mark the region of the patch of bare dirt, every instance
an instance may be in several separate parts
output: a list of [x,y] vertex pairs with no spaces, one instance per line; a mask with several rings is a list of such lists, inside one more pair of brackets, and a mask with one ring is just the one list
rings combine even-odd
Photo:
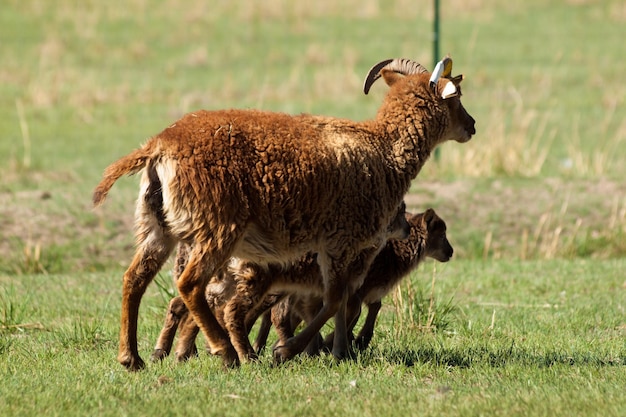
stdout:
[[416,181],[410,194],[405,199],[408,209],[418,211],[432,207],[447,221],[451,238],[457,237],[457,246],[463,246],[463,240],[471,235],[473,239],[479,238],[488,243],[494,256],[520,255],[525,241],[526,249],[549,250],[545,245],[553,244],[557,250],[585,234],[594,235],[616,233],[620,229],[626,233],[626,184],[608,179],[590,180],[568,180],[557,178],[543,179],[524,179],[464,180],[452,182],[424,182]]
[[[626,235],[626,183],[605,179],[571,181],[557,178],[520,180],[516,179],[472,179],[444,182],[416,180],[405,200],[409,211],[422,211],[429,207],[434,208],[448,224],[449,236],[458,256],[476,256],[477,246],[485,246],[490,257],[520,256],[523,251],[549,250],[549,245],[555,244],[560,248],[584,234],[599,235],[620,228]],[[0,271],[18,271],[26,256],[33,256],[37,248],[43,257],[52,251],[59,252],[66,269],[92,268],[96,265],[127,265],[133,252],[133,218],[135,191],[134,182],[117,189],[116,196],[107,201],[106,206],[96,211],[91,208],[88,192],[73,189],[73,180],[56,188],[13,192],[0,190]]]

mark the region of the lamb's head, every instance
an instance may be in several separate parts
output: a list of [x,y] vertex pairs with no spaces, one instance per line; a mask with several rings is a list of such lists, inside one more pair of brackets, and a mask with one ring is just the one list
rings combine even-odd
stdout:
[[421,228],[425,237],[425,256],[431,257],[441,262],[447,262],[453,256],[453,248],[449,242],[446,235],[447,226],[443,219],[438,216],[433,209],[429,208],[423,214],[418,215],[421,222],[420,228]]
[[378,79],[382,77],[392,89],[395,97],[407,98],[404,102],[415,107],[427,107],[432,111],[438,112],[437,116],[442,116],[441,120],[446,122],[439,125],[445,130],[439,134],[438,143],[450,140],[467,143],[475,132],[475,121],[464,108],[460,100],[461,94],[460,82],[464,79],[463,75],[451,76],[452,61],[448,56],[438,63],[432,74],[425,68],[417,62],[407,59],[387,59],[373,66],[366,77],[364,84],[364,93],[367,94],[373,83]]

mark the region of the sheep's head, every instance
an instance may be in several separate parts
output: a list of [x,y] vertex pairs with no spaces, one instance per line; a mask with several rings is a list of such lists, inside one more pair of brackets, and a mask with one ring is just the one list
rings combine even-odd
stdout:
[[420,83],[425,85],[436,100],[443,102],[449,110],[450,124],[443,140],[454,140],[458,142],[468,142],[475,132],[475,121],[467,112],[460,101],[461,93],[460,85],[464,75],[452,76],[452,59],[448,56],[437,64],[432,74],[420,64],[408,59],[389,59],[382,61],[371,68],[364,82],[364,93],[368,94],[369,90],[374,82],[382,77],[389,87],[410,77],[419,78]]

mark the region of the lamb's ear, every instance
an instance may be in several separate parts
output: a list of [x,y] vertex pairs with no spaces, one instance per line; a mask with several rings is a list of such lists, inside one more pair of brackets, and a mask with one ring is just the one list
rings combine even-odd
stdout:
[[380,73],[382,77],[388,86],[391,86],[397,82],[405,77],[405,75],[398,72],[387,69],[382,69]]
[[434,220],[435,216],[435,212],[432,208],[428,208],[424,213],[423,218],[424,223],[427,225],[428,225]]

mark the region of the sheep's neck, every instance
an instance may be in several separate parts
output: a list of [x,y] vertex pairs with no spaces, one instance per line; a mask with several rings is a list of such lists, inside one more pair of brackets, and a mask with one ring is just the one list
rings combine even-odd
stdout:
[[389,118],[385,123],[380,123],[377,130],[381,132],[378,137],[391,143],[393,153],[392,158],[392,162],[398,171],[409,181],[416,177],[438,143],[437,139],[441,134],[441,129],[435,125],[431,126],[412,119],[405,114],[402,120],[394,121],[389,122]]

